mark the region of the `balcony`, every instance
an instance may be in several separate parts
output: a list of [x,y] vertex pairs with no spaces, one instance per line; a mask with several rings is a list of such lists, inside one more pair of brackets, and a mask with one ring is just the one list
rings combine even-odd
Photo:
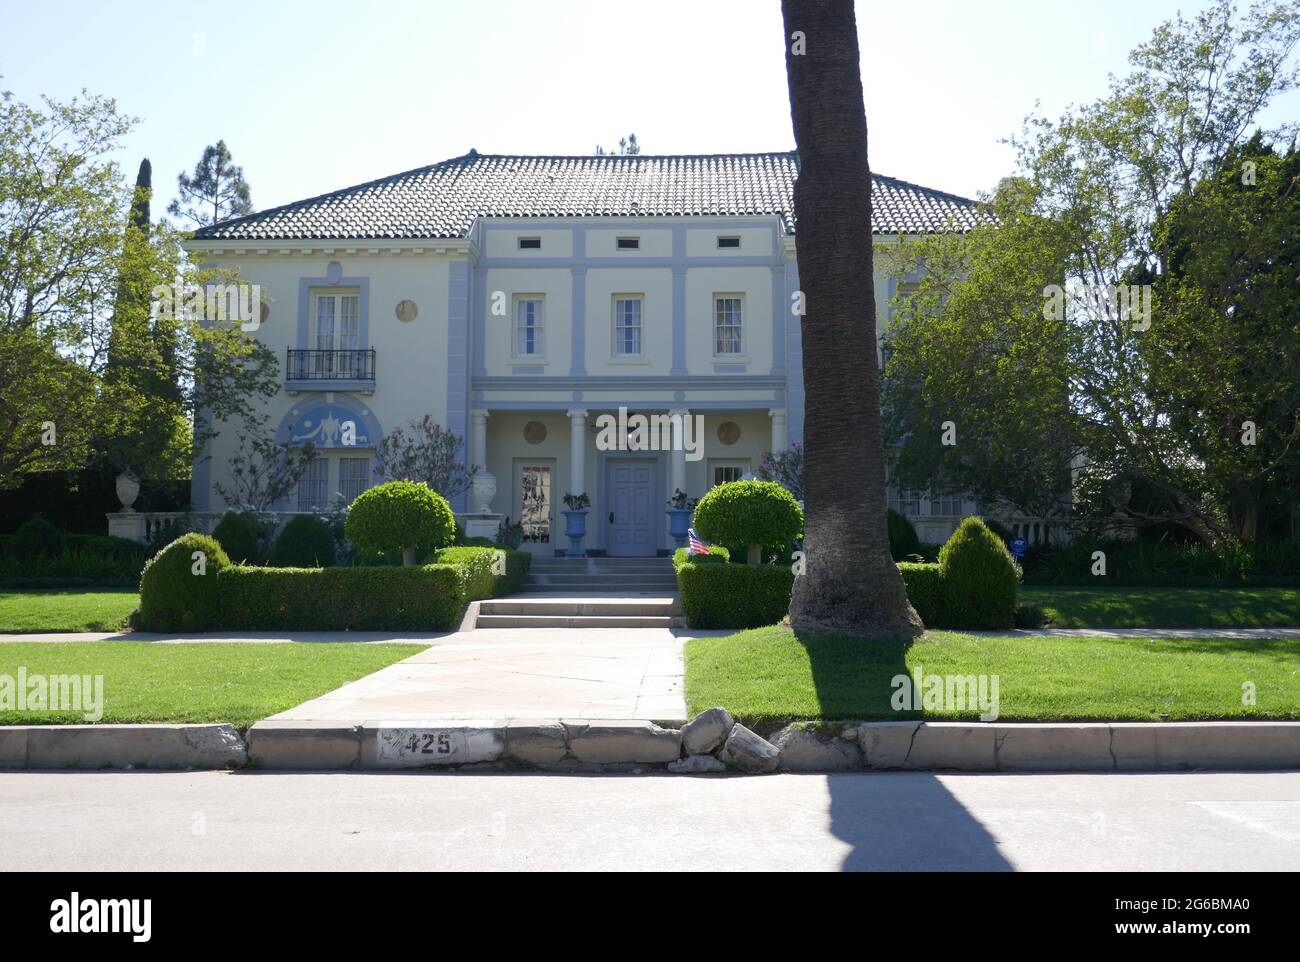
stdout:
[[309,350],[287,349],[284,380],[286,391],[291,394],[319,390],[345,391],[372,394],[375,388],[375,349]]

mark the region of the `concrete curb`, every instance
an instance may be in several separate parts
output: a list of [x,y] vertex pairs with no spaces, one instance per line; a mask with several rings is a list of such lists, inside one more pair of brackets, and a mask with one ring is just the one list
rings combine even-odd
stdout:
[[[666,771],[696,774],[719,772],[715,758],[687,751],[680,731],[647,721],[570,719],[433,720],[347,722],[280,720],[258,722],[247,732],[247,746],[232,725],[89,725],[0,727],[0,769],[216,769],[252,766],[275,771],[315,771],[492,768],[528,768],[559,772]],[[1107,772],[1300,769],[1300,722],[1221,722],[1000,724],[907,721],[847,724],[833,728],[793,725],[765,740],[745,729],[759,764],[731,765],[749,771],[824,772],[914,770],[982,772]]]
[[246,746],[232,724],[103,725],[17,726],[0,728],[0,768],[53,770],[148,769],[158,770],[239,768],[247,763]]

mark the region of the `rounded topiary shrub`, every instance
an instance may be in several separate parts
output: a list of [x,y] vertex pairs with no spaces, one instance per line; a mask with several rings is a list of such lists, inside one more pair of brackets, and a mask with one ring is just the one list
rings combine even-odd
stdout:
[[904,515],[893,509],[889,509],[887,513],[887,522],[889,545],[892,558],[896,561],[902,561],[920,552],[920,541],[913,523]]
[[280,532],[271,551],[268,564],[273,567],[328,567],[335,564],[336,558],[334,537],[330,526],[322,519],[312,515],[298,515],[291,519]]
[[141,598],[140,607],[133,619],[133,627],[145,631],[201,631],[216,626],[218,607],[217,577],[220,571],[230,566],[230,559],[215,538],[189,532],[166,546],[147,562],[141,574],[140,587]]
[[19,527],[8,543],[8,553],[20,561],[31,561],[44,557],[55,557],[62,553],[63,547],[63,536],[59,529],[39,515],[36,515]]
[[943,600],[944,627],[982,629],[1003,629],[1013,627],[1020,570],[1003,541],[979,517],[966,517],[938,554]]
[[774,482],[753,480],[724,483],[713,488],[700,499],[694,514],[694,526],[705,540],[727,546],[733,557],[744,556],[750,564],[760,563],[763,546],[784,546],[800,537],[803,525],[803,514],[796,500],[785,488]]
[[255,564],[259,559],[261,536],[260,526],[256,518],[246,513],[234,512],[227,512],[213,529],[212,537],[216,539],[233,562]]
[[402,549],[404,564],[414,565],[416,546],[438,548],[450,544],[455,534],[455,518],[448,501],[421,482],[395,481],[379,485],[364,492],[354,500],[349,511],[345,529],[348,540],[362,549],[381,551]]

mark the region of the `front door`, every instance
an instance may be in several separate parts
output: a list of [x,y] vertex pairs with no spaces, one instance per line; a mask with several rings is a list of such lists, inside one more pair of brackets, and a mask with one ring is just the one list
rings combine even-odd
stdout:
[[653,510],[656,461],[620,460],[607,461],[606,477],[607,531],[607,555],[619,557],[654,557],[657,552],[654,521],[661,516]]
[[554,524],[553,481],[555,473],[555,460],[538,459],[534,460],[517,460],[515,464],[513,520],[521,524],[523,531],[521,549],[535,555],[549,557],[554,555]]

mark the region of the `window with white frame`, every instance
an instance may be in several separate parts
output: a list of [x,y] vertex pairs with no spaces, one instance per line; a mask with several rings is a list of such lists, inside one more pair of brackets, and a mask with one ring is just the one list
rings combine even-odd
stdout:
[[370,457],[346,457],[339,460],[339,482],[338,489],[344,504],[349,505],[357,497],[369,487],[370,473]]
[[715,324],[715,337],[714,352],[718,355],[738,355],[742,353],[742,326],[743,298],[738,295],[715,295],[714,300]]
[[356,373],[360,347],[360,296],[358,291],[314,291],[312,317],[313,321],[310,363],[311,377],[353,377]]
[[891,486],[888,490],[888,507],[906,516],[913,517],[918,516],[920,511],[920,494],[915,491],[901,491]]
[[962,516],[964,501],[962,494],[940,493],[931,498],[931,508],[930,512],[932,516]]
[[328,487],[328,478],[329,460],[324,457],[315,457],[308,465],[306,470],[299,480],[298,487],[297,510],[302,511],[314,511],[324,509],[329,504]]
[[730,461],[709,461],[709,471],[711,486],[738,481],[742,480],[750,470],[750,462],[746,460],[734,460]]
[[616,295],[614,299],[614,355],[621,357],[631,357],[640,356],[642,352],[642,328],[643,298],[638,295]]
[[515,299],[514,346],[514,356],[519,358],[544,357],[544,302],[541,296],[522,296]]

